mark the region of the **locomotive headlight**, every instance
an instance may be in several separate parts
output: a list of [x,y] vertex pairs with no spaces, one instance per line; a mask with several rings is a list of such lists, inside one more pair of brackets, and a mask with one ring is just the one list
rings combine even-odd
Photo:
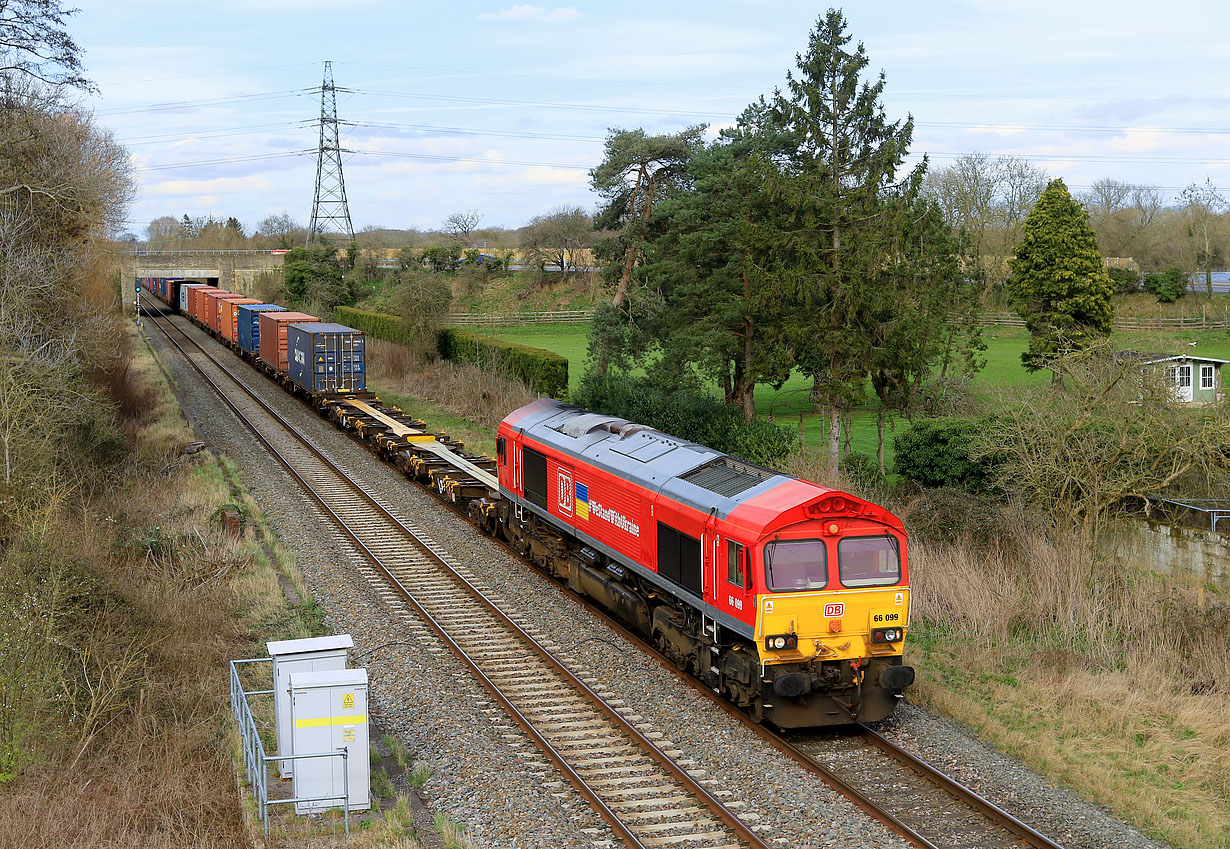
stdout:
[[797,648],[797,634],[784,634],[782,635],[770,635],[765,638],[765,645],[767,649],[780,651]]
[[881,629],[873,629],[871,633],[871,643],[892,643],[903,639],[904,633],[902,628],[883,628]]

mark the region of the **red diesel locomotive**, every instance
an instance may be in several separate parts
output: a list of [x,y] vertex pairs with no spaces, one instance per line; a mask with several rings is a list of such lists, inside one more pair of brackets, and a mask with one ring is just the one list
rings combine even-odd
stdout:
[[645,426],[543,398],[511,413],[500,425],[496,446],[500,497],[473,501],[470,512],[481,526],[504,537],[533,562],[597,600],[686,669],[759,719],[787,729],[886,718],[915,675],[901,662],[909,611],[906,535],[901,522],[887,510],[847,494],[749,464]]

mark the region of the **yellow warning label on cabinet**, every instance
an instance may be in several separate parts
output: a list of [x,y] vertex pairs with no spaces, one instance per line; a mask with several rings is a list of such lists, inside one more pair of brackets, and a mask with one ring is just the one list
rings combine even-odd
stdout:
[[353,709],[355,705],[354,693],[343,694],[343,709]]

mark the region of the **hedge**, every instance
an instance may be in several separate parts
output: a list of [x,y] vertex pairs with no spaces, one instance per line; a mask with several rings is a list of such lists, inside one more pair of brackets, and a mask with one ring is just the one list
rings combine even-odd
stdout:
[[405,344],[410,342],[409,335],[399,316],[375,312],[337,305],[334,309],[334,320],[338,323],[363,331],[372,337]]
[[[439,352],[443,358],[456,362],[469,362],[478,365],[504,369],[523,381],[536,392],[566,400],[568,388],[568,360],[554,352],[499,340],[468,331],[457,329],[445,329],[439,334]],[[334,321],[365,332],[375,338],[407,344],[411,339],[399,316],[340,306],[334,308]]]
[[568,391],[568,359],[551,351],[499,340],[462,329],[441,330],[439,348],[441,356],[453,362],[466,362],[506,370],[523,381],[538,393],[566,400]]

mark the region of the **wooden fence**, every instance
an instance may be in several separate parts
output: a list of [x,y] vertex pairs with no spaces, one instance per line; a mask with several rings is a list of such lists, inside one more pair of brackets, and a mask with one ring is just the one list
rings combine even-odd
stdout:
[[[1118,330],[1135,331],[1225,330],[1230,328],[1230,319],[1224,314],[1219,317],[1206,315],[1189,317],[1162,318],[1118,317],[1114,320],[1114,328]],[[983,325],[997,327],[1025,327],[1025,320],[1014,314],[986,314],[983,318]]]
[[551,310],[549,311],[531,311],[501,314],[465,313],[452,314],[448,316],[447,325],[456,327],[477,326],[502,326],[532,324],[579,323],[592,321],[593,310]]
[[[448,316],[447,325],[457,327],[510,326],[531,324],[582,323],[592,321],[594,310],[547,310],[497,314],[475,313],[456,313]],[[1114,326],[1117,330],[1133,331],[1230,330],[1230,318],[1223,314],[1219,317],[1206,315],[1189,317],[1159,318],[1123,317],[1115,319]],[[1025,320],[1016,315],[1009,313],[987,313],[982,318],[983,325],[994,327],[1025,327]]]

